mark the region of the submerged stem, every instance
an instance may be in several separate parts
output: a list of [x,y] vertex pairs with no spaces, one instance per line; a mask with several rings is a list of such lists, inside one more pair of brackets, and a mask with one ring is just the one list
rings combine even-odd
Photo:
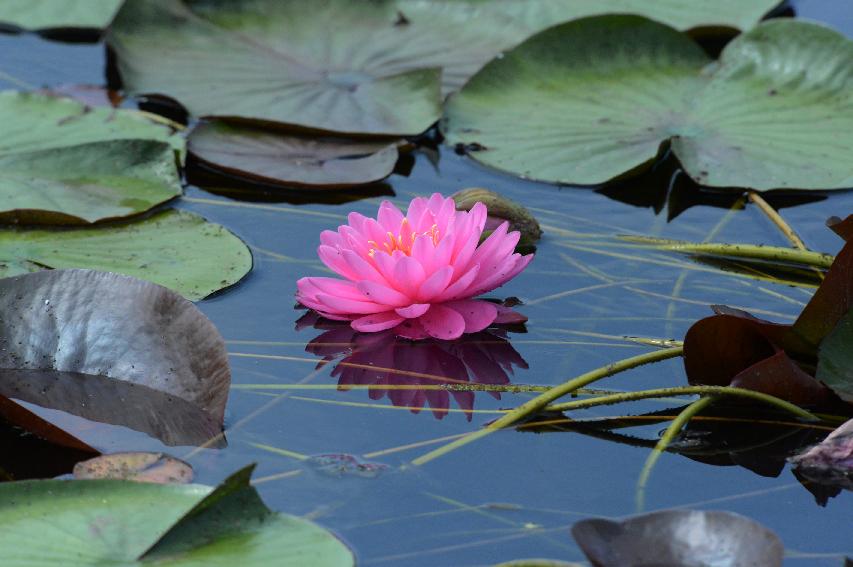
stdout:
[[835,258],[831,255],[812,251],[771,246],[744,244],[712,243],[700,243],[640,236],[625,235],[618,237],[625,241],[646,245],[657,249],[688,253],[744,258],[758,260],[794,263],[828,270]]
[[693,417],[710,405],[717,399],[713,396],[708,396],[695,401],[688,406],[673,420],[664,433],[647,458],[638,480],[636,491],[636,510],[639,514],[644,508],[645,492],[645,488],[652,471],[658,459],[671,443],[674,438],[689,421]]
[[676,347],[643,354],[618,361],[588,372],[550,389],[532,399],[481,429],[427,453],[413,460],[411,464],[422,465],[436,458],[496,431],[514,424],[546,407],[550,403],[593,382],[642,365],[679,356],[683,353],[683,347]]
[[817,416],[791,403],[774,396],[751,390],[741,388],[718,386],[688,386],[680,387],[662,388],[600,396],[589,399],[572,401],[548,406],[544,410],[559,412],[613,404],[644,399],[684,395],[728,395],[752,399],[762,402],[810,421],[820,421]]

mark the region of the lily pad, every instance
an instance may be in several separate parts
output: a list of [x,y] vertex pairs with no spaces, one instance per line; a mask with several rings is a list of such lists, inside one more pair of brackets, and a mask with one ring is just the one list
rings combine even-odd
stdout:
[[140,482],[150,482],[167,484],[172,483],[185,484],[191,482],[193,478],[193,468],[184,461],[163,453],[141,452],[124,452],[103,455],[77,463],[73,470],[74,478],[79,479],[107,479],[130,480]]
[[784,548],[780,540],[772,531],[749,519],[734,513],[718,511],[667,510],[637,516],[621,522],[599,519],[584,520],[575,524],[571,531],[582,550],[596,567],[638,567],[646,565],[665,567],[745,567],[749,566],[776,567],[782,565]]
[[197,565],[222,566],[310,565],[320,567],[351,567],[355,561],[348,548],[330,533],[309,521],[269,510],[249,483],[252,466],[233,474],[214,490],[205,486],[143,483],[115,480],[66,481],[58,480],[16,482],[0,484],[0,548],[8,564],[44,567],[61,564],[70,567],[92,567],[109,563],[131,566],[155,563],[164,567]]
[[190,152],[208,166],[257,181],[291,186],[337,188],[370,183],[387,177],[393,170],[398,157],[397,143],[390,141],[355,140],[284,134],[265,129],[238,126],[217,121],[198,124],[191,133],[188,143]]
[[[168,443],[205,440],[220,432],[230,384],[230,370],[223,340],[214,326],[193,304],[168,289],[147,282],[116,274],[86,270],[53,270],[0,280],[0,394],[111,423],[149,425],[148,430]],[[190,424],[187,431],[180,427],[188,417],[208,416]],[[133,384],[130,389],[115,384]]]
[[173,149],[182,151],[184,141],[172,133],[169,127],[149,121],[136,111],[102,108],[91,108],[73,100],[40,94],[5,91],[0,94],[0,119],[5,127],[0,147],[0,222],[81,224],[141,213],[182,193]]
[[0,5],[0,23],[9,24],[29,30],[37,30],[67,28],[103,28],[107,26],[121,5],[122,0],[62,0],[62,2],[41,2],[29,0],[4,0]]
[[849,311],[838,322],[833,330],[822,342],[820,346],[818,363],[816,376],[845,401],[853,403],[853,348],[853,311]]
[[487,165],[535,179],[568,184],[600,184],[648,165],[658,155],[661,145],[668,142],[689,175],[700,184],[717,187],[837,189],[853,186],[853,166],[848,158],[853,144],[853,115],[848,110],[853,102],[853,43],[829,28],[803,21],[775,20],[762,23],[729,43],[715,66],[691,38],[667,26],[638,16],[621,15],[586,18],[556,26],[534,36],[484,67],[448,102],[442,124],[447,143],[466,149],[475,159]]
[[153,282],[173,290],[191,300],[198,300],[237,282],[252,269],[252,254],[242,241],[222,226],[208,222],[195,214],[182,211],[168,210],[139,221],[96,228],[42,229],[13,229],[0,232],[0,276],[9,276],[37,271],[46,268],[85,268],[116,272]]
[[408,42],[408,35],[396,25],[399,15],[393,2],[360,2],[344,0],[323,0],[306,9],[302,3],[264,0],[181,2],[170,0],[130,0],[122,7],[107,37],[118,58],[118,66],[126,89],[133,93],[160,93],[180,101],[193,115],[237,117],[282,122],[328,131],[375,134],[421,134],[440,116],[440,70],[420,61],[415,66],[397,51]]
[[320,0],[307,9],[299,3],[270,0],[128,0],[117,17],[107,39],[118,54],[119,68],[126,87],[133,93],[161,93],[180,101],[194,115],[239,117],[288,123],[328,131],[377,134],[419,134],[440,116],[440,95],[459,89],[483,64],[541,29],[579,17],[610,12],[638,12],[684,29],[719,26],[745,28],[754,25],[778,0],[722,0],[711,6],[700,0],[659,0],[653,3],[636,0],[373,0]]

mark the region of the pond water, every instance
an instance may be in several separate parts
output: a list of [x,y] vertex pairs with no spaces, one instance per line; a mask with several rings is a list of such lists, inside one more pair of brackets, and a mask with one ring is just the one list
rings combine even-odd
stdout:
[[[384,184],[346,204],[289,203],[281,189],[221,189],[226,180],[197,175],[177,205],[228,227],[251,247],[256,265],[242,283],[197,304],[227,339],[234,374],[227,414],[227,449],[168,448],[143,435],[44,410],[38,412],[104,450],[165,450],[192,462],[199,482],[213,484],[248,462],[257,462],[256,483],[271,508],[309,517],[338,533],[356,551],[361,565],[478,566],[529,556],[584,561],[568,532],[574,521],[591,516],[618,517],[638,512],[637,482],[650,448],[636,439],[655,440],[667,422],[625,420],[631,429],[559,431],[560,423],[533,431],[504,430],[418,467],[410,461],[458,434],[473,431],[497,415],[496,410],[519,405],[534,394],[416,390],[416,384],[436,384],[423,376],[468,363],[473,382],[553,385],[612,361],[644,352],[649,348],[620,339],[624,335],[681,339],[692,322],[710,313],[708,305],[724,302],[784,323],[793,320],[812,290],[748,278],[675,256],[613,245],[615,234],[639,234],[666,238],[788,245],[777,230],[755,206],[734,207],[735,197],[717,194],[701,195],[679,175],[667,197],[668,166],[604,192],[529,182],[482,168],[446,147],[415,151]],[[450,349],[398,346],[388,337],[361,346],[360,354],[338,365],[351,338],[345,329],[314,328],[293,305],[296,279],[323,273],[316,253],[319,231],[342,224],[351,209],[372,216],[383,197],[403,208],[412,197],[438,191],[447,195],[470,185],[490,188],[523,203],[537,216],[545,232],[533,263],[522,275],[491,295],[520,298],[528,323],[503,335],[477,336]],[[766,451],[692,459],[668,452],[658,461],[645,488],[643,511],[680,507],[736,511],[768,526],[779,534],[787,549],[786,566],[836,566],[853,553],[853,494],[844,491],[821,506],[780,461],[785,454],[784,439]],[[25,84],[104,83],[105,59],[103,45],[54,43],[32,35],[0,35],[3,71]],[[842,242],[823,225],[828,215],[853,213],[853,193],[768,196],[811,249],[835,253]],[[616,391],[684,385],[685,378],[680,358],[636,369],[596,384]],[[853,36],[849,1],[801,0],[794,7],[807,17],[825,20]],[[642,414],[680,407],[676,401],[656,401],[576,412],[575,419]],[[360,365],[392,362],[408,372],[388,382],[409,388],[388,390],[338,387],[378,382]],[[756,446],[772,438],[799,435],[799,429],[779,429],[757,438]],[[0,87],[16,87],[14,80],[0,76]],[[718,446],[738,445],[739,432]],[[333,362],[317,366],[326,354]]]

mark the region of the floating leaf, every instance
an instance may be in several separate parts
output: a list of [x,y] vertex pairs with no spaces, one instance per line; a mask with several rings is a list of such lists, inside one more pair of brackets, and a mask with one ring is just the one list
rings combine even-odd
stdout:
[[250,467],[231,476],[215,489],[198,485],[158,484],[111,480],[68,481],[54,480],[5,483],[0,486],[0,544],[5,562],[11,565],[89,567],[112,563],[131,566],[155,563],[163,567],[196,565],[225,566],[310,565],[320,567],[352,567],[354,559],[349,549],[331,534],[309,521],[270,511],[249,483]]
[[637,567],[648,565],[691,567],[705,567],[712,566],[740,567],[751,566],[774,567],[782,565],[784,550],[782,543],[772,531],[749,519],[734,513],[719,511],[667,510],[638,516],[619,522],[602,519],[589,519],[576,523],[572,529],[573,535],[583,551],[596,567]]
[[5,127],[0,149],[0,222],[80,224],[141,213],[182,193],[173,149],[182,150],[183,140],[173,135],[168,127],[151,122],[135,111],[104,108],[90,108],[73,100],[38,94],[0,92],[0,119]]
[[837,323],[833,331],[821,342],[816,376],[840,397],[847,402],[853,403],[853,347],[853,310],[851,310]]
[[440,92],[456,90],[487,61],[536,32],[560,22],[603,12],[640,12],[682,28],[717,26],[750,27],[779,0],[724,0],[711,7],[701,1],[658,0],[653,4],[639,0],[555,0],[531,2],[524,0],[485,2],[481,0],[323,0],[312,3],[309,10],[299,3],[270,0],[212,1],[129,0],[119,13],[108,38],[118,57],[119,69],[126,87],[133,93],[162,93],[180,101],[195,116],[217,115],[276,121],[329,131],[378,134],[416,134],[426,130],[440,115]]
[[62,0],[62,2],[50,2],[26,0],[4,0],[0,5],[0,23],[10,24],[24,29],[35,30],[66,28],[103,28],[107,26],[121,5],[122,0]]
[[541,559],[521,559],[505,562],[496,565],[493,567],[581,567],[581,565],[577,563],[570,563],[557,560]]
[[81,228],[46,230],[15,229],[0,232],[0,276],[10,276],[50,268],[85,268],[116,272],[148,280],[176,291],[190,300],[198,300],[237,282],[252,269],[251,253],[242,241],[222,226],[208,222],[194,214],[182,211],[168,210],[139,221],[96,228]]
[[114,479],[167,484],[172,483],[185,484],[191,482],[193,478],[193,469],[188,463],[164,453],[138,452],[125,452],[102,455],[89,460],[77,463],[73,470],[74,478],[79,479]]
[[717,65],[705,69],[709,59],[693,40],[667,26],[635,15],[589,17],[545,30],[488,64],[448,103],[442,125],[448,143],[462,147],[481,163],[532,178],[561,183],[600,184],[649,164],[667,140],[688,174],[700,184],[717,187],[836,189],[853,186],[853,166],[848,158],[853,141],[853,43],[828,28],[802,21],[776,20],[763,23],[727,44]]
[[394,168],[398,155],[396,143],[389,141],[361,141],[338,138],[318,138],[314,136],[290,135],[251,127],[231,125],[220,121],[199,124],[189,136],[189,151],[204,163],[214,168],[262,182],[302,186],[338,188],[375,182],[388,176]]
[[215,327],[194,305],[173,292],[151,283],[116,274],[86,270],[52,270],[0,280],[0,394],[100,421],[128,425],[154,435],[168,444],[201,443],[220,432],[230,383],[230,370],[223,341]]
[[835,486],[839,486],[848,490],[853,490],[853,420],[849,420],[834,431],[819,444],[792,459],[797,472],[813,482]]
[[123,6],[110,31],[108,41],[117,53],[119,70],[126,88],[133,93],[162,93],[179,101],[194,115],[205,116],[215,115],[283,122],[326,131],[377,134],[420,134],[440,116],[440,70],[422,61],[413,65],[397,53],[408,37],[396,23],[399,16],[393,2],[359,2],[340,0],[326,0],[312,4],[310,10],[300,3],[271,0],[247,0],[239,2],[177,2],[170,0],[130,0]]
[[790,334],[791,326],[771,323],[734,309],[717,307],[717,315],[703,319],[693,324],[686,334],[684,342],[684,364],[689,384],[697,385],[735,386],[763,392],[802,405],[818,405],[827,400],[829,393],[815,378],[803,370],[789,357],[784,348]]

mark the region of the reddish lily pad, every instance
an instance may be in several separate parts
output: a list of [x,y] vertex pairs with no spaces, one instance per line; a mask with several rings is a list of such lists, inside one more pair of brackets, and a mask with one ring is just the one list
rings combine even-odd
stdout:
[[164,453],[152,452],[124,452],[104,455],[76,464],[73,471],[74,477],[78,479],[113,479],[166,484],[185,484],[191,482],[193,478],[193,469],[188,463]]

